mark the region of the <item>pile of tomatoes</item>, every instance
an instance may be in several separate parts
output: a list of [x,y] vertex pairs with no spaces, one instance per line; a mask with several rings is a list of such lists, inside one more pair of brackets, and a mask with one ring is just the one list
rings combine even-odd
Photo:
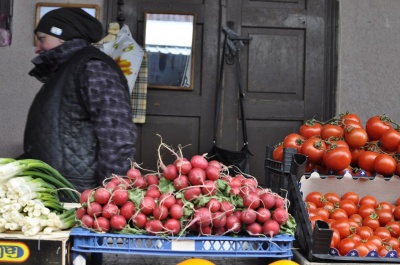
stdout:
[[273,160],[282,161],[283,148],[296,148],[298,153],[303,154],[307,156],[307,161],[306,172],[310,172],[317,171],[322,174],[327,174],[344,175],[345,171],[355,176],[370,176],[376,174],[386,176],[391,176],[400,172],[399,156],[400,150],[400,138],[399,125],[386,115],[380,115],[369,118],[364,126],[361,122],[357,114],[346,112],[325,122],[321,122],[314,119],[304,122],[297,133],[292,133],[286,136],[282,142],[276,145],[273,151]]
[[351,250],[356,250],[360,257],[364,257],[371,251],[376,251],[380,257],[385,257],[389,251],[396,251],[399,258],[400,256],[400,250],[399,246],[400,234],[400,198],[398,198],[394,204],[389,202],[379,202],[373,195],[368,195],[361,197],[356,192],[347,192],[340,196],[335,192],[330,192],[323,194],[317,191],[314,191],[307,194],[305,198],[305,203],[313,229],[316,220],[321,220],[328,223],[329,227],[333,230],[333,235],[331,243],[331,248],[336,248],[340,255],[344,256]]

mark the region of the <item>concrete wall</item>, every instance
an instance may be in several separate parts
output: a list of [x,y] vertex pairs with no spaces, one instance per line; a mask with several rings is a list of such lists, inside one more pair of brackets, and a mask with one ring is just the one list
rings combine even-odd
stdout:
[[[375,115],[386,114],[396,121],[400,121],[400,108],[398,108],[398,89],[400,82],[400,54],[400,0],[340,0],[339,68],[337,94],[337,113],[348,111],[357,113],[361,118],[364,124],[368,118]],[[34,57],[33,34],[35,15],[35,6],[38,0],[14,0],[13,35],[12,46],[0,48],[0,141],[0,157],[11,157],[19,155],[22,151],[23,133],[28,109],[41,84],[27,74],[33,65],[29,61]],[[48,0],[45,2],[53,2],[86,3],[89,1],[75,1]],[[89,2],[103,7],[103,0],[93,0]]]

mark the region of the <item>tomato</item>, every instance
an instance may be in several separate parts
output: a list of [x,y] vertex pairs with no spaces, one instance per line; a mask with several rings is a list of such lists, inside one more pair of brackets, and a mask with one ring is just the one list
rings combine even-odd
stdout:
[[377,202],[376,198],[372,195],[367,195],[363,196],[360,200],[359,203],[360,206],[366,204],[373,206],[375,209],[377,206]]
[[305,203],[307,211],[310,213],[310,212],[314,212],[315,214],[317,207],[315,204],[315,203],[307,201]]
[[360,123],[361,123],[361,119],[360,118],[357,114],[348,112],[344,113],[343,113],[339,115],[339,116],[342,121],[342,122],[346,120],[349,120],[354,121]]
[[354,249],[357,251],[359,256],[361,257],[365,257],[369,252],[370,251],[366,244],[364,242],[360,242],[355,244]]
[[328,219],[330,214],[329,210],[325,209],[327,208],[322,207],[318,207],[316,210],[316,215],[321,217],[323,219],[321,220],[326,222]]
[[355,239],[356,243],[361,242],[362,242],[362,240],[360,236],[354,233],[353,233],[347,237],[351,237],[351,238]]
[[363,125],[359,122],[352,120],[344,120],[342,124],[342,127],[344,130],[354,128],[359,128],[364,129]]
[[291,133],[284,138],[283,143],[283,148],[296,148],[298,153],[300,153],[300,150],[302,145],[306,139],[302,136],[299,134],[295,133]]
[[366,240],[367,239],[373,235],[373,231],[372,228],[371,228],[367,226],[361,226],[356,229],[356,234],[360,236],[362,240]]
[[399,248],[400,247],[400,243],[398,239],[399,238],[394,237],[390,237],[390,238],[383,240],[384,243],[391,246],[393,250],[395,250]]
[[359,197],[357,193],[355,192],[347,192],[343,194],[341,198],[342,200],[346,200],[347,199],[353,201],[354,204],[358,205],[359,201]]
[[331,223],[331,228],[333,228],[337,229],[340,235],[341,239],[342,239],[349,236],[351,233],[351,228],[350,224],[347,219],[337,219]]
[[335,206],[332,202],[328,201],[324,204],[323,208],[327,209],[329,212],[330,213],[334,208],[335,210]]
[[367,204],[363,204],[365,205],[360,205],[358,208],[358,214],[364,219],[368,216],[375,212],[375,207],[373,205]]
[[338,250],[341,256],[345,256],[349,251],[353,250],[356,244],[356,242],[354,238],[346,237],[348,238],[344,238],[340,241],[338,246]]
[[350,148],[355,149],[363,147],[367,142],[368,140],[368,136],[366,131],[362,128],[348,128],[350,129],[346,129],[344,135],[346,143],[348,144]]
[[393,213],[395,220],[400,221],[400,205],[398,205],[394,208]]
[[390,246],[385,245],[381,245],[377,250],[379,258],[380,257],[385,257],[388,253],[390,250]]
[[277,145],[274,149],[272,154],[272,158],[277,161],[282,161],[283,157],[283,143],[281,143]]
[[315,191],[313,191],[308,194],[307,195],[305,199],[306,202],[310,202],[314,203],[317,207],[322,207],[326,201],[321,192]]
[[390,232],[392,237],[394,237],[398,238],[400,235],[400,223],[395,221],[389,221],[389,222],[385,224],[387,225],[385,226]]
[[330,169],[334,171],[340,171],[346,168],[350,165],[351,161],[351,154],[349,149],[344,147],[337,147],[335,148],[329,149],[324,153],[323,158],[323,162],[327,169]]
[[356,214],[358,211],[357,205],[353,203],[353,201],[347,199],[345,200],[341,200],[339,203],[339,208],[340,208],[346,211],[347,215],[350,216],[353,214]]
[[395,207],[396,206],[391,203],[384,201],[383,202],[379,202],[378,207],[377,205],[377,209],[387,209],[392,211],[390,212],[393,212]]
[[393,220],[393,215],[391,210],[389,209],[380,209],[376,211],[376,213],[378,216],[379,221],[380,225],[381,226],[385,226],[388,222]]
[[350,219],[349,217],[348,221],[350,224],[350,226],[352,230],[357,228],[361,226],[361,224],[355,220],[354,219]]
[[366,239],[368,240],[366,241],[373,243],[375,245],[376,249],[380,247],[381,245],[382,247],[382,239],[380,237],[373,235],[372,235]]
[[299,134],[305,138],[308,139],[314,136],[320,136],[320,133],[322,128],[322,124],[317,122],[314,120],[309,120],[304,123],[304,124],[300,126],[299,130]]
[[391,234],[389,230],[385,227],[379,227],[374,230],[374,235],[379,237],[384,241],[390,238],[391,238]]
[[346,211],[340,208],[335,208],[335,209],[331,211],[329,218],[332,219],[338,220],[339,219],[348,219],[348,215]]
[[312,228],[313,230],[315,226],[315,222],[318,220],[324,221],[321,216],[317,215],[313,216],[310,216],[309,219],[311,223]]
[[338,139],[334,139],[336,140],[332,140],[326,141],[327,150],[328,149],[335,147],[344,147],[350,149],[350,148],[346,141],[344,140]]
[[330,140],[339,139],[343,137],[344,133],[343,129],[340,125],[332,124],[328,124],[330,123],[323,125],[322,129],[321,130],[321,138],[324,140]]
[[365,151],[363,148],[359,148],[357,149],[350,149],[351,155],[352,155],[351,166],[356,167],[358,167],[358,159],[361,153]]
[[396,206],[400,205],[400,197],[396,199],[396,205],[395,203]]
[[340,241],[341,240],[340,235],[337,229],[333,228],[330,229],[333,230],[333,233],[330,245],[331,248],[337,248]]
[[397,163],[395,159],[391,156],[387,154],[379,154],[375,159],[373,165],[374,167],[374,171],[378,174],[380,174],[384,176],[391,176],[396,171]]
[[300,152],[302,154],[303,154],[307,156],[307,160],[308,162],[316,164],[320,164],[322,161],[323,156],[327,148],[325,142],[321,140],[322,139],[316,137],[312,137],[305,140],[301,147]]
[[307,163],[305,168],[305,172],[318,172],[319,174],[323,174],[326,170],[322,165],[310,163]]
[[392,128],[389,117],[385,115],[381,115],[379,116],[375,116],[368,119],[366,123],[366,130],[370,140],[372,141],[381,139],[383,133],[387,130],[391,128]]
[[360,226],[362,225],[362,221],[363,219],[360,215],[356,213],[357,214],[353,214],[349,216],[349,219],[356,221]]
[[379,155],[379,153],[372,151],[366,150],[359,155],[358,159],[358,163],[359,167],[369,172],[374,172],[374,162],[375,158]]
[[328,193],[324,194],[325,199],[330,202],[334,204],[340,202],[341,198],[340,197],[337,193],[333,192],[326,192]]
[[397,151],[400,141],[400,132],[397,130],[393,128],[390,128],[383,133],[380,140],[382,146],[386,151],[390,152]]
[[364,218],[363,221],[362,225],[371,227],[374,232],[378,227],[379,229],[380,225],[377,215],[373,213],[373,214],[370,215]]

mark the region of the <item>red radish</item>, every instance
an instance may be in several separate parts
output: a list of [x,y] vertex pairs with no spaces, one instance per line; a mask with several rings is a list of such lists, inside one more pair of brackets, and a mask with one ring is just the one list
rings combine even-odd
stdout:
[[230,202],[226,201],[222,201],[221,204],[221,211],[225,212],[227,217],[231,216],[233,214],[234,208],[234,207]]
[[230,183],[232,181],[233,177],[232,176],[223,174],[220,178],[228,183]]
[[211,215],[208,209],[204,207],[200,207],[197,211],[194,212],[193,218],[191,222],[193,222],[197,224],[201,227],[203,227],[210,226],[212,219],[211,220]]
[[273,207],[278,208],[284,207],[284,203],[285,205],[283,198],[279,197],[280,196],[276,196],[275,206]]
[[172,181],[178,176],[178,172],[176,166],[172,164],[170,164],[166,166],[162,164],[161,166],[162,170],[162,174],[164,178],[170,181]]
[[255,189],[257,188],[258,184],[256,179],[254,178],[247,178],[243,180],[242,181],[241,185],[244,186],[249,186]]
[[108,219],[104,217],[98,217],[94,219],[93,228],[95,231],[102,232],[108,232],[110,229],[110,223]]
[[279,223],[274,220],[270,219],[264,223],[262,227],[263,227],[263,234],[267,235],[271,237],[272,237],[278,234],[280,229],[280,227]]
[[110,181],[107,183],[105,184],[107,185],[104,185],[105,188],[109,190],[113,190],[114,188],[118,186],[118,184],[116,182]]
[[188,179],[190,184],[194,186],[201,185],[203,185],[206,179],[205,171],[203,169],[199,168],[192,168],[188,174]]
[[191,165],[190,161],[189,161],[185,158],[179,158],[175,160],[174,164],[179,172],[184,175],[188,174],[191,169],[192,169],[192,165]]
[[260,195],[260,199],[261,201],[263,206],[268,209],[272,209],[275,205],[276,200],[276,196],[275,196],[270,192],[265,192],[267,193],[263,193]]
[[163,205],[157,205],[154,207],[153,214],[154,218],[160,220],[165,220],[168,216],[169,213],[168,208]]
[[117,214],[119,210],[118,206],[113,202],[109,202],[103,206],[102,211],[102,216],[108,219],[109,219],[113,216]]
[[147,188],[147,182],[145,178],[143,177],[139,177],[133,182],[132,183],[134,187],[139,189],[143,189]]
[[77,209],[76,212],[76,218],[80,220],[86,213],[86,209],[82,207],[81,207]]
[[257,214],[255,210],[248,208],[246,209],[244,209],[241,213],[241,220],[244,224],[248,224],[247,225],[255,222],[257,217]]
[[161,232],[163,228],[162,223],[160,220],[152,219],[154,220],[149,220],[146,222],[145,229],[147,233],[147,234],[151,235],[155,235]]
[[184,211],[182,206],[178,204],[174,204],[174,206],[173,204],[169,210],[170,216],[173,218],[178,220],[179,219],[184,215]]
[[212,160],[208,162],[209,167],[210,166],[213,166],[219,169],[220,171],[222,168],[222,166],[220,162],[216,160]]
[[173,184],[174,188],[178,191],[180,191],[180,190],[188,187],[189,185],[188,177],[185,175],[181,175],[174,179]]
[[185,200],[190,201],[197,199],[200,196],[201,192],[201,188],[197,186],[189,186],[184,192],[184,196]]
[[241,222],[240,218],[235,215],[230,215],[232,216],[227,217],[226,221],[226,225],[225,226],[228,232],[238,233],[241,229]]
[[169,209],[174,205],[176,204],[176,200],[175,196],[171,193],[164,193],[160,195],[159,200],[159,204],[162,205],[163,205]]
[[214,196],[217,192],[217,187],[216,183],[212,180],[205,180],[205,181],[202,187],[201,186],[202,193],[203,195],[208,196]]
[[233,179],[237,179],[241,181],[242,181],[246,179],[242,174],[238,174],[234,176]]
[[90,229],[91,228],[93,227],[94,220],[95,219],[87,214],[86,213],[83,217],[82,215],[81,222],[81,227]]
[[117,184],[117,186],[127,189],[131,188],[130,187],[130,180],[128,178],[124,178],[119,176],[114,176],[111,180],[110,182],[112,182],[116,184]]
[[209,180],[217,181],[220,177],[221,169],[209,164],[209,166],[205,169],[206,177]]
[[156,205],[154,198],[150,197],[143,197],[142,201],[141,202],[139,207],[141,211],[142,212],[147,215],[148,215],[152,214],[154,209]]
[[182,199],[181,198],[177,198],[179,199],[176,199],[176,204],[177,204],[183,207],[184,205],[184,203]]
[[203,226],[205,227],[200,226],[199,229],[199,234],[202,235],[208,236],[212,235],[212,228],[209,224],[209,226]]
[[84,190],[80,196],[80,204],[85,207],[86,206],[88,205],[86,204],[91,202],[94,201],[93,194],[93,190],[91,189],[88,189]]
[[134,214],[135,212],[135,203],[131,201],[128,201],[120,207],[120,211],[119,214],[125,217],[126,220],[130,220]]
[[132,217],[132,221],[135,226],[141,229],[145,228],[145,226],[147,222],[147,216],[143,213],[139,212]]
[[127,223],[126,218],[120,215],[115,215],[111,217],[110,221],[110,225],[113,230],[119,231],[123,229]]
[[127,171],[127,177],[130,181],[131,183],[135,183],[138,178],[142,177],[142,174],[140,170],[136,168],[132,168]]
[[260,208],[259,207],[261,203],[260,199],[257,193],[255,192],[249,192],[246,197],[245,195],[243,198],[243,203],[244,207],[254,209]]
[[148,184],[148,186],[152,186],[153,185],[158,186],[159,184],[159,180],[157,176],[153,174],[148,174],[144,176]]
[[221,227],[217,228],[218,227],[212,227],[212,234],[215,235],[219,236],[223,235],[227,233],[227,229],[225,227]]
[[241,194],[240,193],[240,188],[231,188],[230,190],[230,194],[235,195]]
[[129,191],[124,188],[119,186],[115,188],[112,193],[111,199],[116,205],[120,206],[127,202],[129,198]]
[[285,224],[288,221],[289,215],[286,209],[282,207],[275,209],[272,214],[272,219],[276,221],[281,225]]
[[97,216],[96,217],[101,215],[102,209],[102,205],[97,202],[94,201],[89,204],[87,208],[87,214],[93,217]]
[[240,220],[241,214],[241,210],[235,210],[233,213],[233,215],[237,216]]
[[232,178],[230,182],[229,183],[230,188],[233,189],[240,189],[241,185],[241,179],[237,178]]
[[190,162],[193,168],[199,168],[204,170],[206,169],[208,165],[208,161],[207,160],[204,156],[198,155],[194,155],[190,160]]
[[247,225],[246,226],[246,230],[249,234],[250,235],[254,236],[263,234],[263,229],[261,225],[259,223],[255,222],[254,223]]
[[263,223],[270,219],[271,219],[271,213],[269,209],[265,208],[262,207],[262,208],[257,209],[257,216],[256,220],[260,223]]
[[240,193],[239,191],[240,196],[244,198],[244,197],[248,196],[249,193],[256,193],[256,188],[251,186],[241,186],[240,189]]
[[206,204],[205,207],[209,209],[212,213],[219,211],[221,207],[221,203],[215,198],[210,199]]
[[155,199],[157,199],[161,196],[161,192],[159,191],[158,186],[150,186],[155,188],[147,189],[147,190],[145,194],[145,196],[151,197]]
[[179,221],[175,219],[168,219],[164,224],[164,228],[168,235],[172,235],[172,236],[176,235],[180,232],[181,228],[181,225]]
[[211,213],[212,222],[212,226],[217,228],[224,227],[226,224],[226,214],[222,212],[218,211],[219,212]]

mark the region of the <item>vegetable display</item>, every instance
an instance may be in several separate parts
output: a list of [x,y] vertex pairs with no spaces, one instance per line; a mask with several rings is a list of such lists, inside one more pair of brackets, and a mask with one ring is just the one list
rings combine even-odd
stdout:
[[308,163],[304,172],[312,172],[316,171],[321,174],[343,175],[347,172],[354,176],[371,176],[376,174],[388,177],[396,174],[400,174],[400,126],[386,115],[378,115],[369,118],[364,126],[361,122],[357,114],[346,112],[332,118],[324,122],[313,119],[307,121],[302,124],[297,132],[291,133],[285,136],[283,141],[277,144],[273,151],[273,158],[278,161],[282,161],[282,156],[283,148],[296,148],[298,153],[306,155],[308,159]]
[[[190,158],[183,157],[181,147],[178,152],[161,142],[158,150],[159,164],[158,171],[154,172],[144,170],[135,162],[125,176],[113,176],[105,181],[102,186],[83,192],[80,198],[81,207],[77,211],[77,217],[80,221],[82,227],[98,232],[109,232],[127,234],[142,234],[168,236],[200,235],[204,236],[219,235],[237,235],[273,237],[279,234],[294,235],[296,224],[294,219],[287,211],[288,201],[267,188],[261,188],[254,177],[242,174],[234,176],[229,175],[228,167],[216,161],[208,161],[204,155],[195,155]],[[162,150],[173,156],[173,162],[169,164],[164,162]]]
[[72,185],[57,171],[47,164],[41,161],[31,159],[17,160],[10,158],[0,158],[0,232],[9,231],[20,231],[26,236],[30,236],[37,235],[40,231],[44,234],[49,234],[55,231],[69,229],[77,225],[75,208],[66,208],[60,200],[59,194],[64,196],[73,202],[79,202],[79,196]]
[[[394,203],[384,201],[380,202],[372,195],[367,195],[360,197],[356,192],[346,192],[341,196],[334,192],[330,192],[323,194],[318,191],[313,191],[306,195],[305,202],[313,230],[316,220],[326,221],[333,232],[333,236],[329,247],[337,249],[337,253],[343,257],[353,250],[357,250],[359,257],[364,257],[372,251],[376,251],[379,257],[388,257],[389,251],[396,252],[397,257],[400,257],[400,249],[399,245],[400,233],[400,198]],[[392,254],[391,257],[396,257]]]

